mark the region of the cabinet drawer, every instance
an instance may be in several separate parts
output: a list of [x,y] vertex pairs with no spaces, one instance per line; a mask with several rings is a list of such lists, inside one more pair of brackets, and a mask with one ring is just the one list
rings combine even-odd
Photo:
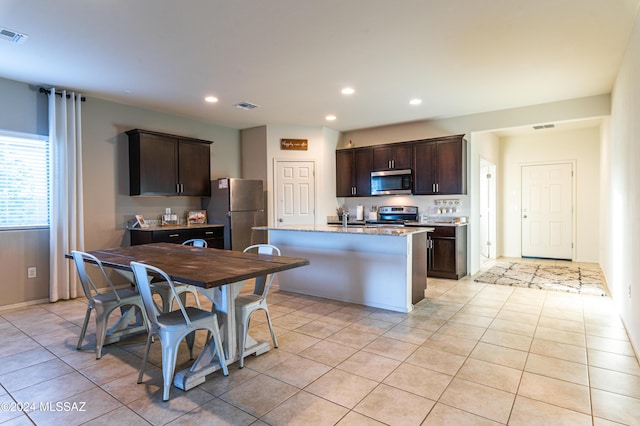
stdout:
[[455,238],[456,234],[456,228],[454,227],[440,226],[436,226],[433,232],[427,234],[431,237],[448,237]]
[[166,242],[180,244],[189,239],[205,239],[210,247],[215,248],[224,248],[224,227],[220,226],[214,227],[205,227],[186,229],[188,228],[181,228],[166,230],[145,230],[131,229],[131,245],[147,244],[151,243]]

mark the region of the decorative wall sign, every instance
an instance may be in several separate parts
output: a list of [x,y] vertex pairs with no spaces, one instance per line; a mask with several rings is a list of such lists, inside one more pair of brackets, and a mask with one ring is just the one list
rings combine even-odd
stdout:
[[281,150],[308,150],[308,139],[281,139]]

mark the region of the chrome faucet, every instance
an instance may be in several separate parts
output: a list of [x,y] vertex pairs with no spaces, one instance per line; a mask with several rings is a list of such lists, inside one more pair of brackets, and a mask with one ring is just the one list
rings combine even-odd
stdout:
[[349,213],[345,211],[342,216],[342,226],[343,228],[347,228],[348,222],[348,217]]

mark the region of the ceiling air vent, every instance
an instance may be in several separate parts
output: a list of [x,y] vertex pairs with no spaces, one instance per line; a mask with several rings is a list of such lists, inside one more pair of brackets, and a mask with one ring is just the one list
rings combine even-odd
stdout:
[[545,124],[543,125],[536,125],[532,127],[536,130],[538,130],[552,128],[556,127],[555,126],[554,124]]
[[0,39],[1,39],[17,44],[21,44],[25,42],[28,37],[28,35],[14,31],[4,27],[0,27]]
[[258,105],[248,102],[241,102],[234,105],[235,107],[246,110],[251,110],[259,107]]

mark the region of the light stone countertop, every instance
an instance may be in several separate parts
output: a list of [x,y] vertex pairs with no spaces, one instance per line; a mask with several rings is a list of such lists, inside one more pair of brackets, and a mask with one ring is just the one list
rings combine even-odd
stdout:
[[284,225],[286,226],[273,227],[265,226],[253,227],[254,230],[296,231],[307,232],[316,232],[342,234],[377,235],[386,236],[406,236],[417,233],[427,232],[431,232],[435,229],[432,227],[409,227],[387,226],[349,226],[345,229],[340,225]]

